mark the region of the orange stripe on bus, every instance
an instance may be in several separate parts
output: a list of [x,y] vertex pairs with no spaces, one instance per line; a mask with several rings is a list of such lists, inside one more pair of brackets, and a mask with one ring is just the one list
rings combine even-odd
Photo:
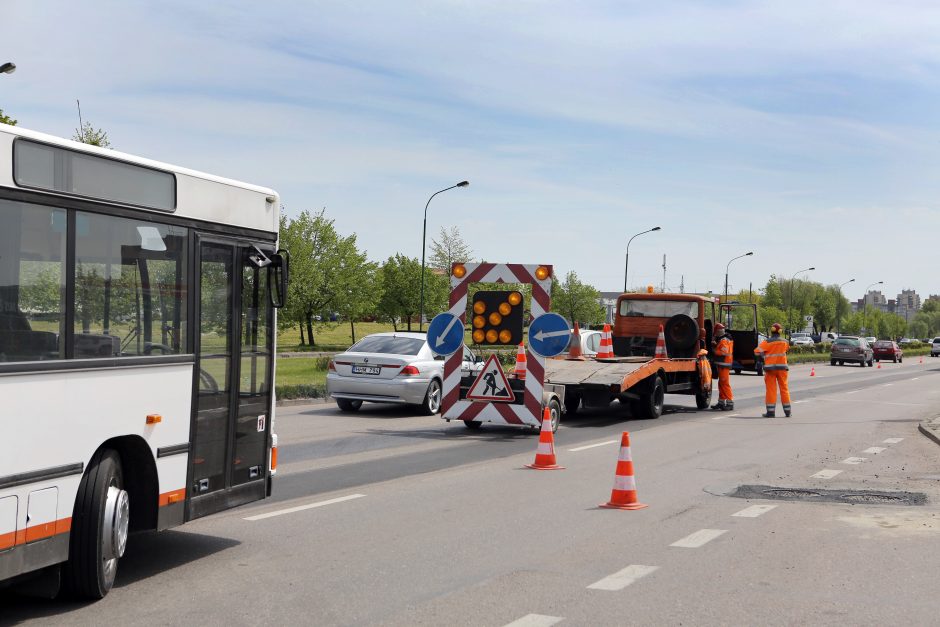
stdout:
[[32,542],[47,538],[55,535],[56,524],[53,520],[53,522],[38,524],[27,528],[25,534],[25,539],[26,543]]
[[16,532],[10,532],[8,533],[0,534],[0,551],[6,550],[12,547],[16,544]]
[[186,488],[180,489],[161,494],[159,496],[159,506],[162,507],[172,504],[184,501],[186,494]]
[[71,526],[71,516],[51,522],[35,525],[27,529],[3,534],[0,534],[0,551],[11,548],[15,546],[37,541],[61,534],[70,532]]

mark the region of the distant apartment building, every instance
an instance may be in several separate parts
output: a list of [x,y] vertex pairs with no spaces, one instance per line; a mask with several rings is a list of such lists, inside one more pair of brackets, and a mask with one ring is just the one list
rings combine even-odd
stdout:
[[859,311],[867,308],[876,309],[886,313],[892,312],[895,304],[893,300],[889,301],[880,290],[871,290],[862,298],[851,304],[854,311]]
[[908,319],[912,318],[921,307],[921,299],[914,289],[905,289],[900,292],[896,299],[896,305],[894,313]]

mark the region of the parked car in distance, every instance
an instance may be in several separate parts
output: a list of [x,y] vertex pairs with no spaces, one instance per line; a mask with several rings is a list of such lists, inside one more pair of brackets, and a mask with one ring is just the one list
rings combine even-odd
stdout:
[[899,345],[904,346],[919,342],[919,340],[910,338],[901,338],[898,343]]
[[815,343],[809,333],[798,332],[796,333],[792,333],[790,337],[790,346],[813,346]]
[[[581,347],[583,356],[588,357],[594,357],[600,349],[600,343],[602,331],[596,330],[591,330],[579,329],[581,341]],[[574,340],[574,335],[572,334],[566,352],[559,356],[562,357],[566,356],[570,351],[571,345]]]
[[890,360],[896,363],[903,362],[903,352],[899,345],[893,341],[887,340],[878,340],[872,345],[874,357],[877,361],[886,360]]
[[832,345],[830,353],[830,364],[834,367],[837,363],[842,366],[847,362],[856,362],[863,366],[867,365],[871,367],[874,361],[872,348],[867,341],[867,338],[854,336],[840,336]]
[[931,349],[930,356],[933,357],[940,355],[940,337],[934,337],[931,343]]
[[[357,412],[364,401],[418,405],[425,415],[434,415],[441,409],[444,357],[437,356],[430,350],[425,333],[407,332],[384,332],[366,336],[343,353],[337,354],[329,363],[327,375],[327,394],[336,400],[338,408],[344,412]],[[483,365],[482,360],[464,345],[462,369],[464,374],[480,370]]]
[[838,338],[838,334],[831,332],[821,332],[817,341],[819,343],[829,343],[834,342]]
[[866,337],[862,338],[866,340],[869,345],[870,345],[877,341],[877,338],[872,336],[868,336]]

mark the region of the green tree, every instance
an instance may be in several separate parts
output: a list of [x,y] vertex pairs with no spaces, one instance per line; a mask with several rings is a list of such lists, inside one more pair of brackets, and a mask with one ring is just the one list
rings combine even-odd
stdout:
[[927,324],[920,320],[913,320],[908,326],[909,337],[924,338],[929,334],[929,330]]
[[375,312],[382,295],[382,286],[378,264],[368,261],[365,251],[360,252],[355,247],[355,234],[346,245],[351,247],[344,254],[337,280],[337,288],[334,308],[350,325],[352,343],[356,342],[355,322],[359,321]]
[[[396,330],[402,321],[410,332],[412,322],[420,313],[421,265],[419,260],[399,254],[390,257],[381,267],[382,287],[382,296],[378,304],[378,311],[382,317],[390,321]],[[434,271],[425,271],[425,293],[424,314],[429,319],[446,308],[449,290],[447,277]]]
[[0,109],[0,123],[7,124],[13,126],[17,125],[18,121],[6,115],[2,109]]
[[565,277],[564,281],[560,282],[553,276],[551,291],[552,309],[566,318],[573,323],[578,322],[584,325],[595,324],[603,322],[605,318],[605,311],[599,301],[600,295],[599,291],[592,286],[581,282],[574,271],[570,271]]
[[449,273],[453,263],[468,263],[472,257],[472,251],[462,238],[457,227],[453,227],[448,231],[441,227],[439,237],[431,241],[431,253],[427,266]]
[[95,129],[90,122],[84,122],[81,128],[76,128],[72,139],[79,142],[100,147],[107,148],[112,146],[105,131],[101,129]]

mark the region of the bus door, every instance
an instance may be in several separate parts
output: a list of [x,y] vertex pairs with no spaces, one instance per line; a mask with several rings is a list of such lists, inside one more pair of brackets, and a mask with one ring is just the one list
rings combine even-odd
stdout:
[[198,239],[196,332],[193,417],[188,520],[240,504],[260,499],[266,495],[273,370],[273,316],[266,264],[272,254],[270,244],[235,242],[206,237]]

